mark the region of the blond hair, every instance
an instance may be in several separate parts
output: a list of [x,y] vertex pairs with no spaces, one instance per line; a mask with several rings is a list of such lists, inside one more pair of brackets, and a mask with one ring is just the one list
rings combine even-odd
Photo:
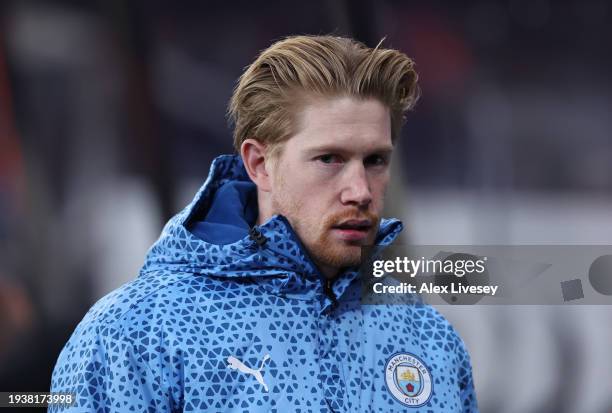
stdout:
[[418,77],[412,60],[402,52],[391,49],[370,48],[352,39],[332,36],[310,36],[300,35],[286,38],[275,43],[263,51],[241,76],[235,88],[229,104],[228,115],[234,126],[234,146],[238,154],[245,139],[254,138],[271,147],[277,146],[295,133],[296,123],[294,117],[299,104],[309,97],[327,97],[346,96],[377,99],[389,108],[392,137],[394,141],[399,134],[406,112],[413,108],[419,96]]

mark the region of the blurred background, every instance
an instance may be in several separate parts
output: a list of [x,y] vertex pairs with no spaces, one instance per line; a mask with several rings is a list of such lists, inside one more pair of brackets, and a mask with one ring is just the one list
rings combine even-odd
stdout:
[[[318,0],[309,2],[93,1],[53,1],[3,0],[0,4],[0,391],[47,391],[56,357],[79,320],[98,298],[136,276],[146,252],[166,220],[186,204],[204,180],[213,157],[233,151],[225,111],[235,81],[260,50],[288,34],[335,34],[352,36],[373,47],[386,35],[385,46],[400,49],[415,59],[424,96],[408,118],[394,164],[395,180],[389,210],[406,222],[406,242],[428,244],[612,244],[612,46],[612,4],[603,0],[381,1]],[[478,398],[482,412],[612,412],[612,315],[611,306],[576,306],[440,307],[465,340],[472,356]]]

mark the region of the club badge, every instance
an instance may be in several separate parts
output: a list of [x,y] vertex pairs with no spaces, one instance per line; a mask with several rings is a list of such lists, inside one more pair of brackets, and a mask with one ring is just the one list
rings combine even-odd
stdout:
[[385,366],[385,380],[387,388],[397,401],[405,405],[411,407],[420,407],[428,402],[432,394],[433,387],[431,374],[427,366],[417,357],[409,353],[395,353],[387,362]]

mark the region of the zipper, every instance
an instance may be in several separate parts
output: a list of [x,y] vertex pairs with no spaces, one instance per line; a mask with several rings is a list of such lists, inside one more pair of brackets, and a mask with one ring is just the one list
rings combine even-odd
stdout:
[[335,308],[337,304],[337,298],[332,288],[334,280],[329,278],[326,278],[324,284],[324,292],[327,297],[332,301],[332,304],[331,309]]

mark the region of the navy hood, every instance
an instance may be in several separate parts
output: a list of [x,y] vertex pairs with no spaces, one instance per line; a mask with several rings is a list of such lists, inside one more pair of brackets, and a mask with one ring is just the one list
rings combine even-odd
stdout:
[[217,190],[213,196],[211,206],[204,219],[198,220],[194,217],[187,227],[194,235],[202,240],[211,244],[222,245],[233,243],[246,236],[255,224],[258,216],[257,192],[256,185],[252,182],[240,181],[229,181]]

